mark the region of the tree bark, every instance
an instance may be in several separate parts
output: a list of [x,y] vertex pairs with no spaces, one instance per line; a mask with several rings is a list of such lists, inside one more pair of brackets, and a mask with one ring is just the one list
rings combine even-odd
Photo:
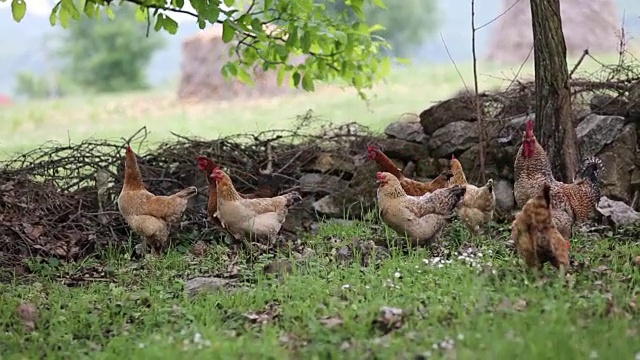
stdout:
[[571,116],[571,96],[566,58],[566,48],[561,19],[559,0],[531,0],[532,25],[534,38],[535,79],[536,93],[535,122],[534,131],[541,144],[547,152],[556,180],[567,182],[571,182],[578,168],[578,158],[577,139]]

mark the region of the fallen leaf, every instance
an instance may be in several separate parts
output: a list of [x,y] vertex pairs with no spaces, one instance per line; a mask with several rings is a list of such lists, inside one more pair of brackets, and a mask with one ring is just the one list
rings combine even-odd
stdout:
[[601,265],[591,271],[598,273],[600,273],[601,274],[610,272],[610,269],[605,265]]
[[380,313],[378,318],[374,319],[373,324],[379,330],[386,334],[394,330],[402,327],[404,323],[404,313],[402,309],[390,307],[385,307],[380,308]]
[[324,317],[320,319],[319,320],[321,324],[328,328],[331,328],[339,326],[343,324],[343,320],[338,316],[334,316],[332,317]]
[[279,303],[273,302],[266,305],[262,311],[254,312],[249,312],[242,315],[253,323],[264,324],[274,320],[279,314]]
[[19,305],[16,310],[23,324],[28,331],[34,331],[35,327],[38,317],[38,310],[33,304],[24,302]]
[[639,255],[635,257],[634,261],[637,266],[640,266],[640,255]]
[[193,244],[193,245],[191,249],[190,249],[192,254],[197,257],[201,257],[205,255],[207,251],[207,245],[202,241],[200,240]]

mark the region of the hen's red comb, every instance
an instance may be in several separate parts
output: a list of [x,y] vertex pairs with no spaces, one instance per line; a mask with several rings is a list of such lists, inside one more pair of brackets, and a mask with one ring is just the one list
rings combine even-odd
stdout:
[[451,160],[455,160],[456,158],[454,154],[451,155]]
[[369,145],[368,148],[368,152],[376,151],[378,149],[375,146],[371,145]]

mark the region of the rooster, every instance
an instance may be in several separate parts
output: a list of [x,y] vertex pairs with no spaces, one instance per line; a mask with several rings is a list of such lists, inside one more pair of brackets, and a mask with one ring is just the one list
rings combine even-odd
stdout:
[[489,179],[483,187],[477,187],[471,184],[462,185],[466,191],[463,198],[458,205],[458,213],[463,223],[473,232],[478,233],[482,232],[482,227],[493,219],[496,203],[495,193],[493,187],[493,180]]
[[169,246],[170,225],[179,222],[190,198],[197,194],[197,187],[191,186],[170,196],[157,196],[146,190],[135,154],[129,145],[127,145],[125,159],[125,173],[123,187],[117,201],[119,211],[133,231],[143,238],[143,247],[150,245],[154,254],[159,254]]
[[422,246],[433,242],[438,239],[452,212],[465,193],[465,188],[458,186],[448,188],[438,189],[432,193],[421,196],[408,196],[395,176],[387,172],[378,172],[376,177],[379,185],[377,192],[378,205],[382,221],[399,234],[407,236],[414,245]]
[[523,142],[516,156],[514,167],[514,195],[518,207],[522,207],[527,201],[540,193],[545,184],[550,184],[551,209],[554,221],[563,237],[570,238],[573,224],[589,220],[594,214],[596,205],[600,197],[599,179],[603,168],[601,161],[595,157],[591,157],[584,160],[573,182],[568,184],[557,181],[553,176],[546,152],[538,142],[533,132],[533,121],[529,119],[526,123],[526,129],[523,135]]
[[223,227],[227,229],[237,240],[246,237],[253,239],[267,239],[270,243],[280,231],[290,207],[302,201],[301,196],[295,191],[279,196],[268,198],[261,198],[245,199],[237,192],[229,176],[217,167],[212,172],[211,177],[217,182],[217,210],[214,215],[219,219]]
[[545,262],[549,262],[556,268],[563,272],[569,266],[569,241],[564,238],[555,225],[551,209],[551,186],[548,184],[544,184],[540,195],[528,200],[513,222],[512,227],[511,237],[514,242],[518,252],[523,258],[528,267],[540,270]]
[[406,194],[410,196],[421,196],[439,189],[447,187],[452,174],[449,170],[445,171],[429,182],[425,183],[410,179],[405,177],[402,173],[382,151],[373,146],[368,146],[368,158],[376,162],[380,171],[387,172],[391,174],[397,178]]
[[450,162],[450,168],[452,173],[452,177],[449,181],[449,185],[463,185],[467,184],[466,177],[462,165],[458,159],[452,154]]

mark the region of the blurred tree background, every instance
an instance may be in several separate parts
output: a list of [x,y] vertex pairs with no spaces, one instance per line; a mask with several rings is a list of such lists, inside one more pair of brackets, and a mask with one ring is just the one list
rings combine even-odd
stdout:
[[150,31],[148,38],[146,30],[147,24],[137,19],[135,6],[126,3],[113,8],[115,18],[111,19],[103,13],[97,21],[84,16],[78,21],[72,22],[67,30],[60,33],[55,39],[54,49],[51,54],[57,70],[49,74],[37,74],[30,72],[17,73],[15,91],[17,95],[32,98],[42,98],[61,96],[81,92],[116,92],[148,89],[150,87],[146,71],[154,54],[166,44],[166,34]]
[[[433,36],[440,25],[439,9],[437,0],[416,0],[390,1],[385,1],[386,9],[380,8],[368,3],[364,10],[368,25],[380,24],[386,29],[377,33],[387,40],[392,46],[392,55],[404,57],[409,56],[428,39]],[[325,1],[329,10],[337,14],[348,8],[344,0],[336,0],[335,2]],[[355,19],[355,14],[350,15]]]

